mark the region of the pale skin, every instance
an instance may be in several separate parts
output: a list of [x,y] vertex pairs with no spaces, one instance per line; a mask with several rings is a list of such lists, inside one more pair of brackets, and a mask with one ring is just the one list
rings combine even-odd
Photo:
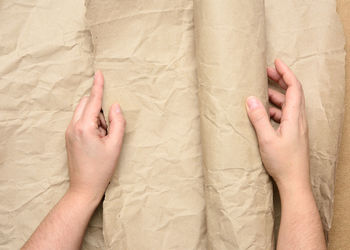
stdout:
[[41,223],[22,249],[80,249],[85,230],[92,215],[101,200],[115,170],[122,144],[125,126],[125,122],[119,104],[116,103],[111,106],[109,113],[109,126],[108,128],[104,117],[101,112],[104,80],[100,71],[96,72],[90,96],[82,98],[75,111],[72,119],[66,131],[66,143],[70,181],[69,189],[63,197]]
[[[308,131],[305,110],[305,102],[302,88],[300,83],[289,68],[281,60],[276,60],[274,68],[268,68],[268,76],[286,90],[285,95],[269,88],[269,100],[277,106],[269,109],[269,115],[260,101],[254,97],[248,97],[247,102],[247,113],[256,131],[262,160],[267,171],[275,181],[280,192],[282,205],[282,214],[277,249],[326,249],[325,241],[320,218],[311,189],[309,170],[308,139]],[[109,127],[100,111],[102,103],[104,81],[102,73],[98,71],[95,75],[94,83],[89,97],[83,98],[78,105],[66,132],[66,143],[70,180],[69,189],[63,197],[44,219],[22,249],[80,249],[85,231],[92,214],[101,200],[115,170],[122,144],[125,126],[125,120],[117,103],[112,105],[109,112]],[[277,130],[273,129],[270,122],[270,117],[280,124]]]
[[[291,70],[282,61],[277,59],[274,68],[267,68],[268,77],[280,85],[279,86],[286,91],[284,95],[272,89],[268,89],[270,102],[276,106],[269,109],[269,116],[262,103],[255,97],[248,97],[247,102],[247,112],[250,120],[255,129],[258,139],[261,157],[266,170],[275,181],[279,189],[281,200],[281,221],[278,238],[277,249],[326,249],[325,238],[323,232],[321,220],[311,188],[309,169],[308,128],[305,110],[305,101],[302,86]],[[273,129],[270,122],[270,117],[280,124],[277,130]]]

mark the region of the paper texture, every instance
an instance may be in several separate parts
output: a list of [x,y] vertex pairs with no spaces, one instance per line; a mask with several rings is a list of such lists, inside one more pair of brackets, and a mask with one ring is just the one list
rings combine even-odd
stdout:
[[103,70],[105,78],[104,110],[108,110],[111,104],[116,101],[120,103],[127,122],[124,144],[116,173],[108,188],[103,206],[103,230],[107,247],[114,249],[205,249],[206,243],[205,230],[205,207],[203,187],[203,174],[201,162],[199,119],[194,53],[193,12],[193,2],[189,0],[173,1],[174,0],[156,1],[142,0],[138,1],[90,0],[87,9],[87,18],[92,35],[95,52],[95,68]]
[[[312,183],[325,230],[329,230],[332,219],[334,176],[342,120],[344,89],[344,41],[342,28],[335,11],[335,1],[221,0],[162,0],[87,0],[69,1],[28,0],[24,3],[10,0],[2,0],[0,6],[0,249],[18,249],[29,237],[43,218],[62,196],[69,185],[64,138],[65,130],[72,116],[72,112],[80,98],[89,93],[94,70],[100,69],[106,77],[103,109],[107,115],[111,103],[119,102],[127,121],[124,144],[116,172],[100,205],[90,223],[84,240],[83,249],[89,250],[96,249],[274,249],[273,226],[280,214],[278,197],[261,163],[256,138],[245,111],[245,98],[251,95],[257,96],[267,104],[266,64],[271,64],[277,56],[290,65],[303,85],[306,98],[310,135]],[[345,145],[342,152],[343,159],[347,159]]]
[[[304,90],[308,123],[309,127],[311,180],[313,191],[321,216],[325,232],[330,230],[332,219],[335,170],[343,115],[345,79],[345,62],[344,37],[341,23],[336,12],[336,2],[332,0],[324,1],[305,1],[301,0],[293,1],[265,0],[267,45],[267,63],[271,66],[275,58],[282,58],[291,68],[302,84]],[[278,208],[275,215],[279,214]]]
[[350,245],[350,215],[349,211],[350,203],[350,181],[349,183],[350,175],[350,121],[350,79],[350,59],[349,55],[350,49],[350,17],[349,13],[350,9],[350,0],[337,0],[337,9],[343,24],[346,40],[346,50],[347,54],[346,63],[346,72],[345,113],[343,127],[343,131],[341,141],[342,141],[339,153],[339,161],[336,172],[336,180],[334,200],[334,218],[329,235],[329,250],[347,249]]
[[[24,4],[17,1],[3,0],[0,5],[0,172],[0,249],[19,249],[30,236],[41,221],[62,196],[68,187],[68,176],[64,136],[65,130],[72,116],[73,109],[82,96],[87,94],[92,82],[91,78],[93,74],[92,61],[92,51],[90,35],[85,26],[84,19],[85,12],[84,1],[72,1],[68,0],[54,1],[28,1]],[[100,249],[103,242],[102,229],[101,210],[97,210],[91,222],[84,240],[84,245],[90,249]]]
[[201,134],[205,175],[207,214],[208,249],[272,249],[273,215],[272,186],[260,159],[255,133],[246,114],[245,105],[246,98],[253,94],[265,102],[267,99],[267,86],[265,58],[265,46],[264,1],[228,0],[223,1],[197,0],[195,6],[196,54],[198,65],[198,78],[201,120]]

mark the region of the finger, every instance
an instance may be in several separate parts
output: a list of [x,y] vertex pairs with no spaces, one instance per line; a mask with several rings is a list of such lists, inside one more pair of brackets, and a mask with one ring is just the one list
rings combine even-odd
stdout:
[[98,70],[95,74],[93,86],[92,86],[90,95],[84,111],[84,116],[88,118],[91,118],[96,119],[99,115],[102,105],[103,92],[104,80],[102,73]]
[[283,111],[282,117],[282,121],[285,120],[291,120],[295,122],[297,122],[301,107],[302,101],[302,88],[300,83],[297,79],[293,73],[281,60],[277,59],[276,59],[275,63],[276,69],[281,76],[288,87],[286,91],[285,98],[285,107]]
[[272,80],[279,84],[280,87],[284,89],[287,89],[288,86],[287,85],[284,81],[284,79],[282,77],[275,68],[269,67],[268,66],[267,71],[268,77]]
[[99,114],[99,118],[100,126],[105,130],[107,130],[107,124],[105,119],[104,114],[102,110],[102,108]]
[[269,117],[263,105],[260,100],[259,100],[255,97],[252,96],[247,98],[246,106],[248,114],[248,116],[253,126],[254,127],[258,138],[259,144],[263,143],[267,141],[268,141],[275,136],[275,132],[270,122]]
[[103,137],[107,135],[107,131],[103,128],[102,127],[98,127],[98,133],[100,137]]
[[120,105],[116,103],[111,106],[109,113],[109,129],[107,137],[107,140],[117,149],[115,150],[120,150],[122,144],[124,133],[126,123],[121,111],[120,106]]
[[77,122],[81,117],[83,113],[88,100],[88,97],[86,96],[82,98],[76,108],[73,115],[73,122]]
[[288,88],[289,87],[295,86],[299,84],[299,82],[292,71],[291,70],[286,64],[279,59],[276,59],[275,62],[275,66],[276,70],[280,76],[284,81]]
[[282,107],[285,102],[285,95],[273,89],[269,88],[268,91],[269,98],[270,102],[277,106],[277,107],[282,108]]
[[270,107],[269,110],[270,117],[275,121],[275,122],[280,123],[282,115],[282,111],[279,109],[274,107]]

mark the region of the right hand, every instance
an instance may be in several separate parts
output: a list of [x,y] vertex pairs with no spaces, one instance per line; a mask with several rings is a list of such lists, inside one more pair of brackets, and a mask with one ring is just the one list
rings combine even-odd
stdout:
[[269,117],[262,103],[257,98],[252,96],[247,98],[247,111],[250,120],[255,129],[258,138],[259,148],[262,160],[266,170],[275,181],[279,188],[280,192],[287,189],[296,188],[303,190],[307,188],[311,191],[309,168],[308,131],[305,109],[305,101],[302,86],[291,70],[282,61],[277,59],[275,62],[275,68],[268,68],[267,72],[270,79],[278,83],[286,91],[285,95],[272,89],[268,89],[269,95],[269,101],[276,106],[269,109],[269,114],[272,119],[280,124],[277,130],[272,127]]

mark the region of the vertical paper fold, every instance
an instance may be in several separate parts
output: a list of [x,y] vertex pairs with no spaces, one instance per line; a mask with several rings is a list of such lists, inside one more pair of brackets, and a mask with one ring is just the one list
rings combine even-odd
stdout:
[[341,136],[341,145],[339,151],[338,161],[336,173],[336,178],[334,200],[334,205],[332,227],[329,233],[329,250],[346,249],[350,244],[350,212],[349,214],[350,201],[349,197],[350,191],[350,181],[349,183],[350,175],[350,14],[350,0],[337,0],[337,10],[343,25],[346,43],[345,50],[346,48],[346,71],[345,73],[346,77],[345,96],[343,130]]
[[111,249],[205,249],[206,242],[205,231],[205,208],[201,156],[197,86],[195,70],[193,28],[193,0],[139,1],[90,0],[87,9],[87,17],[92,35],[95,51],[95,69],[101,69],[105,76],[105,90],[103,107],[107,115],[110,105],[114,102],[119,102],[127,122],[124,143],[116,173],[107,190],[103,207],[104,233],[106,244]]
[[[306,109],[309,128],[310,150],[310,169],[313,192],[319,209],[325,231],[328,232],[331,226],[334,194],[335,169],[336,165],[344,111],[345,75],[345,52],[344,48],[345,42],[342,26],[336,11],[336,0],[319,1],[303,0],[287,1],[273,0],[265,0],[266,10],[267,64],[272,65],[275,58],[281,58],[289,65],[303,86],[306,103]],[[276,210],[277,221],[280,209],[277,205]]]
[[265,46],[264,1],[228,0],[219,1],[205,0],[195,0],[194,10],[195,14],[196,52],[200,104],[201,138],[205,175],[205,186],[207,213],[208,249],[273,249],[272,233],[273,225],[273,217],[272,186],[269,178],[265,171],[260,158],[255,133],[247,117],[245,107],[245,101],[248,96],[255,95],[266,103],[267,97],[267,90]]

